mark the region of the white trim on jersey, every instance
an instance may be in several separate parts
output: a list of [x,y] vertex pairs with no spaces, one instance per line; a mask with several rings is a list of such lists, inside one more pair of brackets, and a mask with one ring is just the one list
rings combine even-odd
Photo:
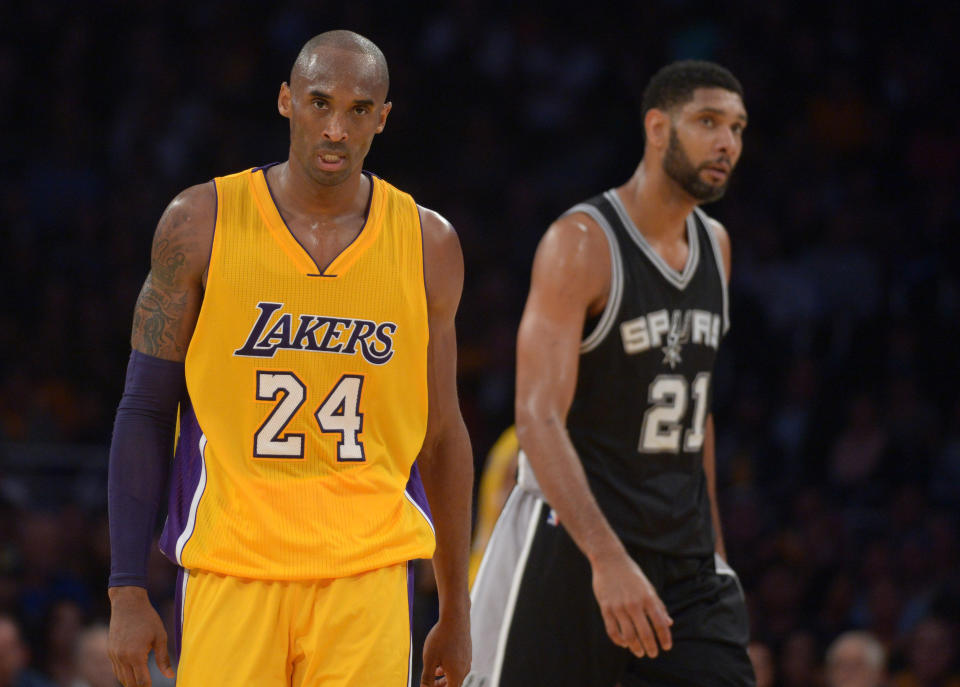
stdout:
[[504,612],[502,623],[500,629],[493,668],[491,676],[491,687],[497,687],[500,682],[508,636],[513,617],[520,588],[536,532],[543,499],[537,498],[534,504],[527,528],[523,547],[518,558]]
[[720,555],[721,554],[715,552],[714,555],[716,574],[721,575],[726,575],[734,577],[738,577],[736,573],[732,568]]
[[412,627],[411,627],[409,648],[408,651],[408,674],[407,687],[413,687],[413,677],[412,670],[413,664],[412,660],[413,658]]
[[620,309],[623,290],[623,268],[619,244],[615,232],[601,212],[594,206],[587,204],[579,204],[564,213],[563,217],[575,213],[582,213],[586,214],[596,221],[605,234],[611,252],[611,274],[610,287],[606,304],[599,320],[593,331],[581,342],[580,349],[581,354],[589,352],[598,347],[612,328]]
[[434,537],[436,535],[435,531],[435,527],[431,520],[431,519],[423,509],[405,489],[404,494],[408,501],[416,508],[426,521],[434,533]]
[[184,530],[177,539],[175,550],[175,557],[178,564],[183,568],[182,554],[184,547],[191,537],[195,529],[196,523],[197,512],[202,495],[205,490],[206,482],[205,450],[207,443],[207,437],[202,433],[199,443],[199,447],[201,466],[201,474],[191,502],[188,518]]
[[185,622],[185,614],[186,598],[187,584],[189,577],[189,570],[183,568],[183,579],[181,587],[181,605],[179,611],[180,629],[180,645],[179,649],[182,656],[183,650],[184,626]]
[[728,278],[724,264],[722,254],[714,232],[710,225],[713,220],[703,211],[698,207],[694,209],[703,223],[711,243],[721,280],[722,297],[723,307],[723,322],[722,333],[726,334],[730,327],[728,284]]
[[646,238],[636,226],[615,190],[611,189],[605,192],[604,196],[613,206],[631,238],[664,277],[669,282],[679,290],[683,291],[695,275],[699,262],[699,242],[692,213],[686,217],[686,227],[688,239],[689,251],[686,264],[683,271],[679,273],[669,265],[664,259],[650,244]]

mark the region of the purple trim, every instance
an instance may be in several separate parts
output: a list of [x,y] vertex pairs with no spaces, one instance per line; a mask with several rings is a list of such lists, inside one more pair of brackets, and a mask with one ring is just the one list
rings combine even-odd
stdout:
[[279,164],[279,162],[272,162],[261,166],[253,168],[250,173],[254,173],[258,171],[263,171],[268,169]]
[[417,208],[417,213],[421,236],[421,254],[422,258],[421,267],[421,275],[423,284],[425,300],[429,310],[429,299],[427,294],[426,273],[425,238],[423,228],[423,218],[421,212],[421,207],[415,203],[415,207]]
[[406,488],[406,492],[411,498],[424,512],[431,523],[433,523],[432,515],[421,477],[416,462],[414,462]]
[[414,629],[413,624],[413,613],[415,590],[415,561],[411,560],[407,560],[407,585],[408,605],[410,625],[411,637]]
[[[279,217],[287,230],[317,269],[319,274],[315,275],[311,274],[306,276],[315,276],[336,277],[340,275],[326,274],[324,269],[319,266],[291,229],[283,217],[269,183],[265,170],[277,164],[273,163],[260,168],[254,169],[253,172],[262,171],[265,185]],[[361,172],[370,179],[370,189],[364,214],[364,222],[360,231],[354,239],[346,246],[331,260],[330,264],[337,260],[342,254],[355,244],[368,228],[374,185],[373,175],[365,170]]]
[[160,539],[160,549],[172,563],[180,565],[176,558],[177,541],[186,528],[189,518],[190,508],[201,477],[203,457],[200,452],[199,442],[203,434],[190,401],[187,399],[181,403],[180,426],[180,435],[175,454],[170,481],[170,489],[168,507],[168,515]]
[[407,586],[408,606],[409,628],[409,635],[410,639],[408,651],[408,672],[407,685],[412,685],[413,682],[410,675],[410,671],[412,671],[413,660],[412,651],[413,653],[414,622],[413,613],[415,590],[415,561],[407,560]]
[[372,199],[374,188],[374,175],[372,173],[362,170],[362,174],[366,175],[370,181],[370,190],[364,212],[364,226],[357,238],[362,234],[369,219],[370,210],[372,205]]
[[182,647],[183,629],[184,590],[183,585],[186,572],[182,567],[178,567],[174,603],[173,636],[168,648],[172,665],[176,665],[179,660]]
[[204,291],[210,275],[210,266],[212,263],[212,256],[213,246],[216,234],[216,229],[219,210],[219,200],[216,179],[213,179],[215,208],[214,215],[214,226],[211,234],[210,247],[207,266],[205,272],[207,278],[204,287]]

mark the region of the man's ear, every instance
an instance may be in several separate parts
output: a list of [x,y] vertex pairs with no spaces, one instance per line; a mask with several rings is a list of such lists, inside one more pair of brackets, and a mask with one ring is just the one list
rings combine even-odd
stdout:
[[282,82],[278,96],[278,110],[281,115],[286,118],[290,118],[292,94],[288,85],[287,82]]

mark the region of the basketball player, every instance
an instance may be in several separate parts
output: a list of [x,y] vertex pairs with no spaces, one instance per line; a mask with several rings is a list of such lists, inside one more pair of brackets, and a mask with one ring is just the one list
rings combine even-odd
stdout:
[[111,447],[109,496],[112,552],[110,648],[115,672],[125,686],[148,685],[147,656],[152,647],[164,672],[171,675],[166,636],[143,588],[156,508],[163,488],[178,404],[179,432],[161,548],[182,569],[178,591],[182,644],[177,683],[183,687],[408,685],[411,655],[409,560],[433,556],[440,595],[440,619],[425,641],[423,684],[459,686],[470,665],[467,577],[472,457],[456,394],[454,317],[461,293],[464,263],[456,234],[443,218],[361,167],[389,115],[387,62],[375,44],[352,32],[333,30],[306,43],[279,94],[278,111],[291,122],[289,159],[189,188],[174,199],[159,222],[153,245],[151,269],[135,307],[131,357]]
[[493,533],[473,588],[472,622],[474,666],[466,684],[487,687],[531,685],[610,687],[614,685],[753,685],[753,674],[745,649],[748,636],[745,607],[737,580],[725,562],[714,495],[714,435],[709,406],[715,353],[729,324],[726,299],[731,250],[725,229],[697,207],[722,196],[740,155],[747,118],[739,82],[725,69],[712,63],[686,61],[663,67],[648,84],[643,100],[644,157],[628,182],[571,208],[547,230],[535,255],[530,292],[519,330],[516,417],[521,449],[518,482]]

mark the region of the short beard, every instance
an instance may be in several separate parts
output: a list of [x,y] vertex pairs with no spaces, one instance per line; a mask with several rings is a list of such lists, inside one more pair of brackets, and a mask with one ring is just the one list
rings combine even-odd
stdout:
[[698,168],[694,167],[680,142],[675,129],[671,125],[669,144],[663,160],[663,171],[672,179],[687,193],[700,203],[708,203],[721,199],[725,193],[729,179],[729,174],[726,182],[718,186],[710,184],[700,179],[700,172],[710,163],[705,163]]

